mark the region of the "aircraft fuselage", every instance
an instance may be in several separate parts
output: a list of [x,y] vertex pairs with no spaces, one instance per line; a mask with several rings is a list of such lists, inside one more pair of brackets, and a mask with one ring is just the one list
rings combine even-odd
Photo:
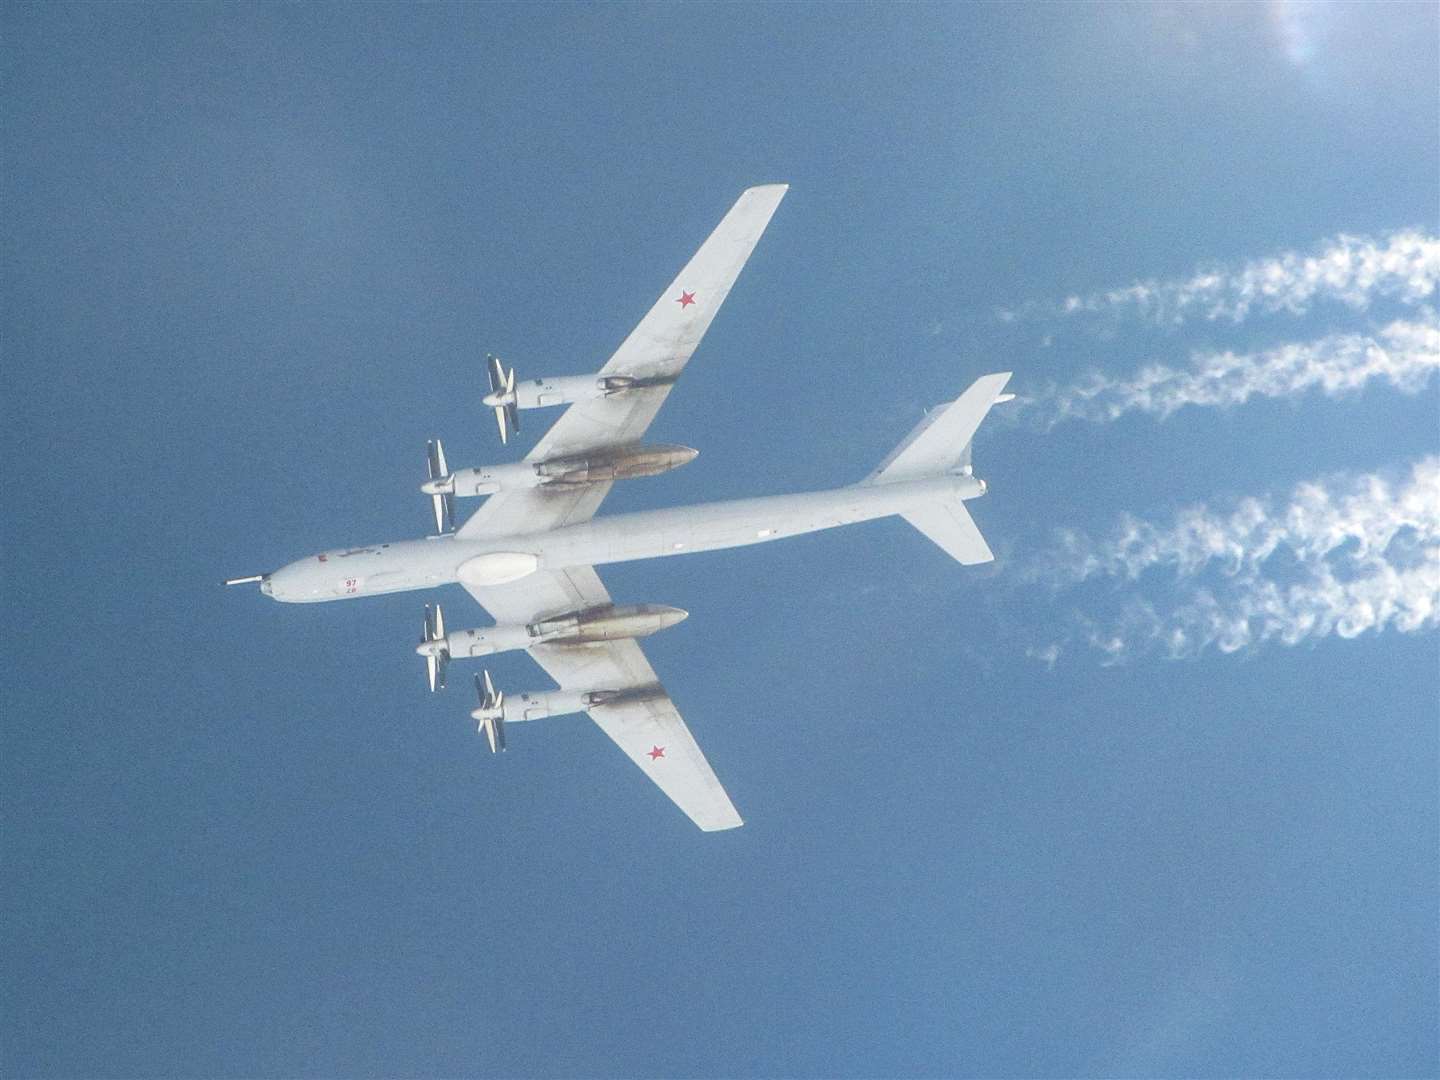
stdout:
[[491,586],[519,580],[533,572],[687,554],[756,544],[892,515],[946,496],[968,499],[984,494],[984,482],[968,475],[954,474],[903,483],[861,484],[817,492],[771,496],[614,515],[539,533],[467,539],[454,535],[391,542],[325,552],[292,563],[262,578],[261,590],[281,602],[321,602],[436,587],[452,583]]

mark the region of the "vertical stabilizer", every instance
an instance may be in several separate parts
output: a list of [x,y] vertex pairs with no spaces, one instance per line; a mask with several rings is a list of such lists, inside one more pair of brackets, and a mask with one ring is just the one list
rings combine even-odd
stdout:
[[1002,394],[1011,372],[1003,372],[979,377],[958,399],[933,410],[867,479],[866,483],[888,483],[940,475],[968,463],[968,448],[976,429]]
[[[958,399],[932,410],[863,483],[868,484],[887,484],[926,479],[958,473],[970,476],[973,436],[993,405],[1014,396],[1002,392],[1012,373],[1004,372],[986,375],[976,380]],[[958,492],[937,496],[916,507],[902,511],[900,515],[962,565],[973,565],[993,561],[994,556],[965,506]],[[980,494],[986,490],[983,480],[970,490]]]

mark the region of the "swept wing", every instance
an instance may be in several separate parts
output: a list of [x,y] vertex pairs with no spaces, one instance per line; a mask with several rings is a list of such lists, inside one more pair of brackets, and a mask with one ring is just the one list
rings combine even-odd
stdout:
[[[600,374],[633,376],[649,383],[628,392],[571,404],[525,458],[530,462],[634,443],[641,439],[714,318],[789,186],[778,184],[747,189],[681,272],[603,367]],[[470,539],[540,531],[589,520],[609,491],[610,483],[596,483],[574,491],[547,491],[543,488],[502,492],[489,498],[457,532],[460,538]]]
[[[749,188],[601,370],[601,374],[633,376],[643,384],[621,394],[571,404],[525,459],[537,461],[637,442],[642,438],[719,309],[785,193],[786,184]],[[744,824],[636,641],[628,639],[584,645],[538,645],[528,652],[564,690],[630,690],[618,700],[588,710],[592,719],[700,828],[711,832]],[[606,481],[571,490],[531,489],[496,493],[459,529],[458,537],[469,539],[537,532],[590,520],[612,485]],[[498,623],[529,623],[553,615],[609,604],[610,596],[592,566],[538,573],[504,586],[465,587]]]
[[[629,639],[592,644],[535,646],[528,651],[562,689],[635,691],[618,702],[594,707],[588,714],[634,763],[702,829],[709,831],[738,827],[743,822],[636,641]],[[550,615],[609,604],[612,599],[592,567],[541,573],[504,586],[466,588],[500,623],[528,622]]]

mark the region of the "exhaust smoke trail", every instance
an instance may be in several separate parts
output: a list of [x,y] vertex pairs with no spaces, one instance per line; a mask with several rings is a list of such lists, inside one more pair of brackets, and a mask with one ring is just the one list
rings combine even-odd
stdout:
[[[1134,583],[1151,572],[1168,573],[1176,592],[1168,603],[1136,598],[1126,603],[1117,618],[1077,614],[1083,640],[1114,662],[1157,649],[1172,657],[1195,657],[1212,646],[1227,653],[1273,641],[1287,646],[1332,635],[1348,638],[1389,629],[1409,633],[1440,627],[1440,457],[1428,456],[1397,472],[1331,476],[1298,485],[1283,506],[1268,498],[1244,498],[1221,510],[1201,504],[1179,511],[1170,522],[1157,524],[1126,515],[1113,535],[1097,540],[1075,531],[1062,531],[1056,552],[1025,576],[1060,588],[1077,587],[1098,578]],[[1052,665],[1062,642],[1031,650],[1031,655]]]
[[1440,283],[1440,238],[1409,228],[1378,240],[1341,234],[1326,241],[1312,254],[1291,251],[1232,267],[1202,271],[1182,280],[1138,282],[1129,286],[1084,296],[1070,296],[1059,304],[1032,304],[999,312],[1001,320],[1012,321],[1024,317],[1055,317],[1073,315],[1133,315],[1163,325],[1177,325],[1189,319],[1238,323],[1253,312],[1304,315],[1319,301],[1335,301],[1357,311],[1367,310],[1373,301],[1387,298],[1414,305],[1432,297]]
[[1073,386],[1051,388],[1024,401],[1047,429],[1069,418],[1106,423],[1134,411],[1165,419],[1186,406],[1236,406],[1256,397],[1289,399],[1317,389],[1331,399],[1357,392],[1372,380],[1381,380],[1405,394],[1417,394],[1440,367],[1440,318],[1428,307],[1419,320],[1396,320],[1373,334],[1333,334],[1309,342],[1289,343],[1254,353],[1193,352],[1187,369],[1151,363],[1129,377],[1115,377],[1094,370]]

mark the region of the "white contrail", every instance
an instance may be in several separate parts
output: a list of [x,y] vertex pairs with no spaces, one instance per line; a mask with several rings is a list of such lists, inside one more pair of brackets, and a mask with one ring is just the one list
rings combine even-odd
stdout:
[[1240,321],[1253,312],[1304,314],[1319,300],[1333,300],[1360,311],[1379,298],[1392,298],[1407,304],[1424,302],[1440,287],[1440,238],[1412,229],[1397,231],[1380,240],[1342,234],[1323,243],[1312,255],[1293,251],[1231,267],[1208,270],[1177,281],[1147,281],[1087,296],[1070,296],[1060,305],[1031,305],[998,313],[1007,322],[1024,315],[1135,314],[1162,324],[1177,324],[1189,319]]
[[[1105,622],[1082,618],[1088,643],[1114,660],[1157,647],[1173,656],[1193,656],[1212,646],[1226,653],[1270,641],[1289,645],[1334,634],[1347,638],[1389,628],[1409,633],[1440,626],[1440,457],[1430,456],[1413,463],[1404,473],[1330,477],[1300,484],[1284,506],[1264,498],[1245,498],[1223,512],[1201,505],[1182,510],[1168,524],[1156,525],[1127,515],[1114,535],[1098,542],[1074,531],[1063,532],[1058,552],[1030,578],[1074,585],[1099,577],[1136,581],[1151,570],[1169,571],[1179,591],[1168,607],[1149,599],[1132,601],[1119,618]],[[1031,653],[1053,663],[1054,649]]]
[[1165,418],[1186,406],[1230,406],[1242,404],[1253,397],[1290,398],[1316,389],[1331,398],[1358,391],[1372,380],[1383,380],[1404,393],[1417,394],[1440,367],[1440,318],[1427,307],[1419,320],[1396,320],[1373,334],[1347,333],[1330,335],[1309,342],[1289,343],[1258,352],[1192,352],[1188,369],[1153,363],[1129,377],[1114,377],[1093,371],[1076,385],[1051,389],[1026,400],[1049,426],[1069,418],[1108,422],[1134,410]]

